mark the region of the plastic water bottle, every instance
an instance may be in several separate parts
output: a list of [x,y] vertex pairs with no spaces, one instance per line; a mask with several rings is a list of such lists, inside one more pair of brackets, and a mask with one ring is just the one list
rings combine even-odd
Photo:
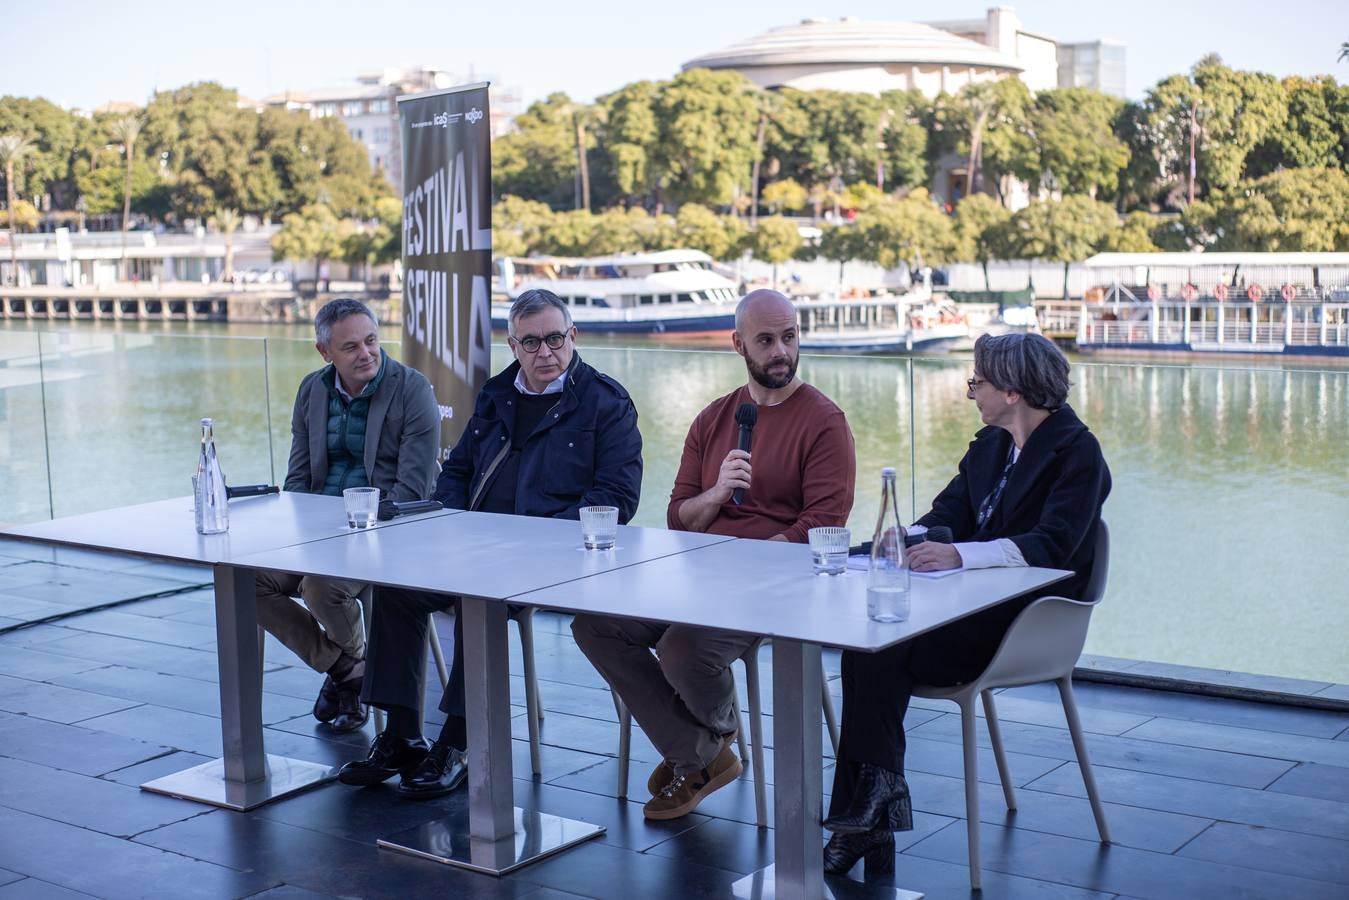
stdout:
[[216,534],[228,531],[228,514],[226,482],[217,457],[213,434],[213,419],[204,417],[200,422],[202,433],[198,464],[194,477],[194,508],[196,531],[201,534]]
[[906,621],[910,612],[910,574],[903,536],[899,521],[896,493],[896,470],[888,466],[882,470],[882,499],[877,526],[873,537],[868,576],[867,601],[869,618],[879,622],[892,623]]

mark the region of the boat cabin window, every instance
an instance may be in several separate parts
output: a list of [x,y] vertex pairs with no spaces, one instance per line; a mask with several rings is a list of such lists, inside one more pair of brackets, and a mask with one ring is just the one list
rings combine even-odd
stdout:
[[690,303],[694,302],[694,297],[689,293],[681,293],[677,295],[677,302],[682,303]]
[[658,303],[663,304],[668,304],[674,302],[674,296],[670,294],[662,294],[658,296]]
[[646,294],[644,295],[639,295],[638,300],[638,305],[654,305],[655,301],[654,295]]

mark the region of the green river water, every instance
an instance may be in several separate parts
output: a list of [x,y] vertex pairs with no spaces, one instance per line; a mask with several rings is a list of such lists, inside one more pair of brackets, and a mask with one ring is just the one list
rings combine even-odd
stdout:
[[[1349,407],[1349,369],[1327,365],[1175,360],[1112,362],[1074,357],[1072,405],[1100,438],[1115,485],[1104,511],[1114,539],[1106,600],[1095,615],[1086,651],[1109,656],[1349,683]],[[47,325],[9,321],[0,338],[0,522],[31,521],[189,493],[201,416],[213,415],[223,465],[231,483],[279,482],[284,478],[291,405],[299,378],[322,363],[304,329],[266,326],[144,323]],[[944,485],[980,422],[972,404],[963,398],[970,357],[802,357],[801,374],[845,409],[857,440],[858,488],[850,524],[857,542],[874,528],[881,467],[894,464],[900,473],[902,515],[911,520]],[[645,447],[645,476],[636,524],[660,527],[687,425],[705,404],[745,380],[743,362],[730,351],[581,336],[582,357],[624,383],[636,400]],[[494,370],[504,365],[509,354],[503,345],[493,347]],[[391,329],[385,346],[397,356],[398,331]]]

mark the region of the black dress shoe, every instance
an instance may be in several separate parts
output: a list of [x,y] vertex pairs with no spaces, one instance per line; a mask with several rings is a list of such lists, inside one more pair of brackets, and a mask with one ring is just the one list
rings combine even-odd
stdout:
[[466,752],[437,742],[416,769],[409,773],[404,773],[398,790],[400,795],[413,799],[428,799],[443,796],[453,791],[465,781],[467,772]]
[[895,864],[895,842],[893,833],[886,828],[859,833],[835,833],[824,847],[824,873],[834,875],[845,874],[851,870],[859,858],[865,858],[864,869],[866,876],[873,876],[893,873]]
[[338,779],[342,783],[355,786],[368,786],[380,783],[397,774],[411,772],[422,762],[430,748],[428,742],[423,738],[409,739],[394,737],[386,731],[375,737],[366,760],[348,762],[339,770]]
[[348,682],[344,682],[338,686],[338,713],[331,723],[332,730],[339,733],[347,733],[358,730],[363,727],[369,717],[369,707],[360,701],[360,679],[353,679]]
[[330,722],[338,715],[339,693],[337,685],[330,676],[326,675],[313,708],[313,715],[320,722]]
[[853,764],[858,766],[856,786],[850,803],[844,812],[826,819],[824,826],[835,833],[852,834],[876,830],[899,831],[912,830],[912,811],[909,790],[902,774],[867,763]]

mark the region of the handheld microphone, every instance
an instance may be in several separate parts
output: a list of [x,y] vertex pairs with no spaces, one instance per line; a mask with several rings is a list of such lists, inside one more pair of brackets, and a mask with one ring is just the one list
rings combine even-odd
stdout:
[[[738,407],[735,418],[739,426],[739,432],[738,449],[747,452],[751,449],[752,431],[757,421],[757,405],[753,403],[743,403]],[[744,488],[737,488],[733,491],[732,502],[737,506],[742,504],[745,492]]]
[[279,493],[280,489],[277,485],[255,484],[257,485],[226,486],[227,499],[257,496],[275,493]]

